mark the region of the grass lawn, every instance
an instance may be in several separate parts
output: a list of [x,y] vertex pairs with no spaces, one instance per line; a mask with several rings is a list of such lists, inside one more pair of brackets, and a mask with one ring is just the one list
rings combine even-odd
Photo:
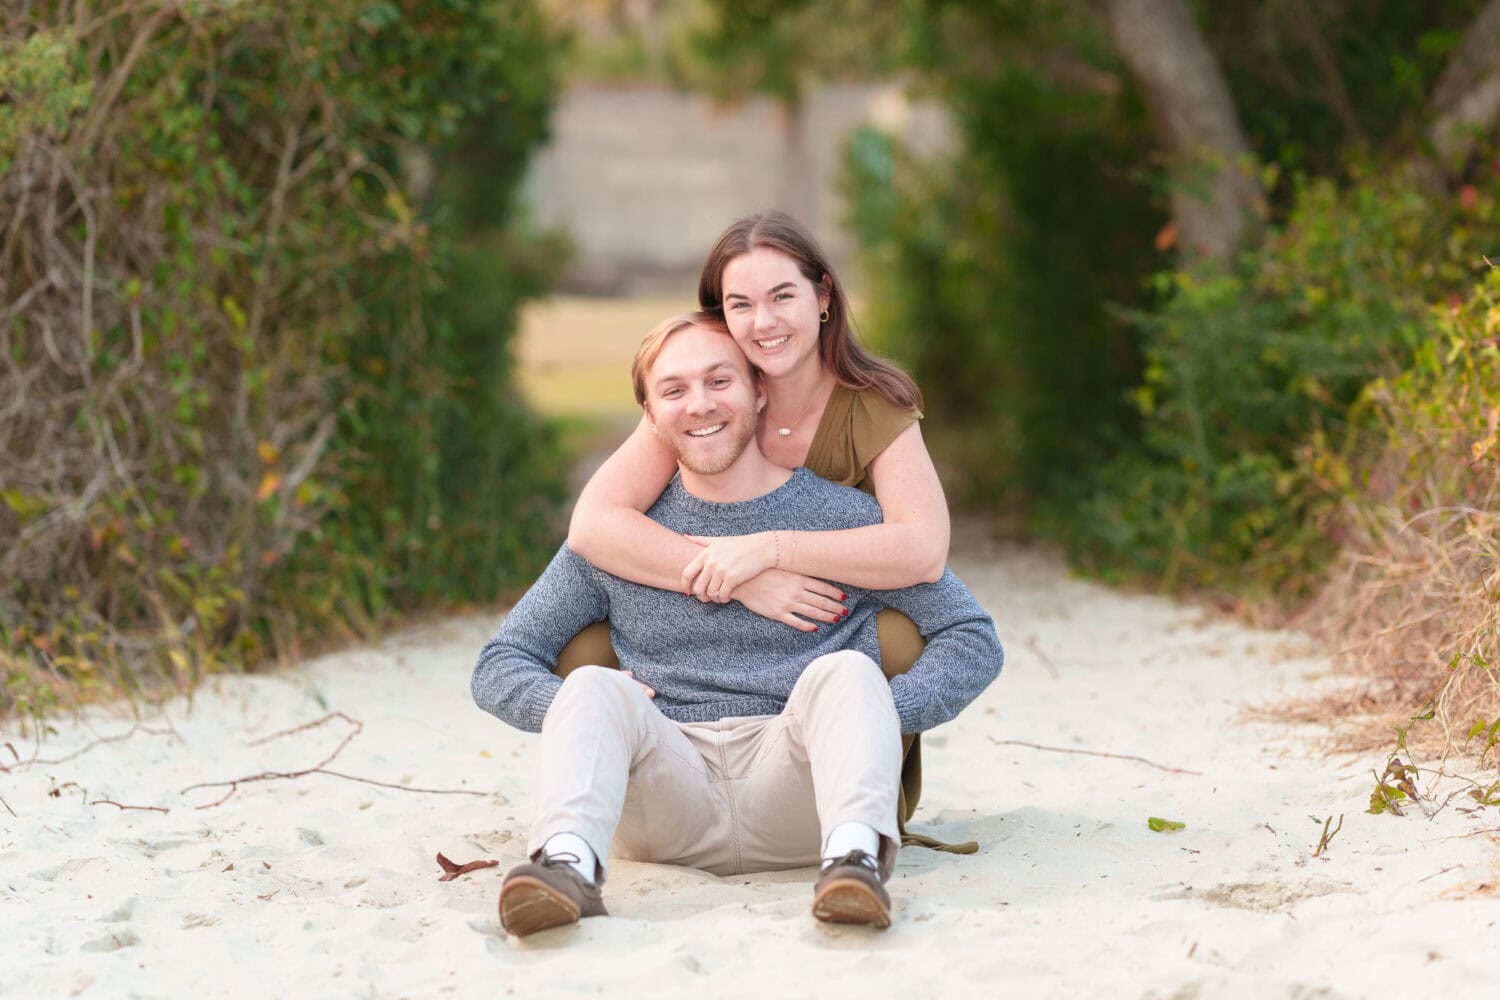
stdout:
[[660,320],[695,308],[692,297],[677,298],[617,299],[558,297],[529,304],[522,314],[517,348],[519,388],[530,403],[545,416],[567,420],[586,418],[604,423],[631,422],[639,412],[632,393],[629,374],[630,362],[643,336]]

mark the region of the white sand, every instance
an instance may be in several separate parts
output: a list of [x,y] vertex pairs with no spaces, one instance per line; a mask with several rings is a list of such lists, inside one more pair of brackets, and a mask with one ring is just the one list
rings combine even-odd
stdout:
[[[721,879],[695,871],[616,862],[605,895],[614,916],[517,942],[502,934],[494,908],[502,872],[521,859],[531,796],[533,741],[474,708],[466,687],[473,658],[499,616],[462,619],[317,661],[290,675],[221,678],[124,739],[63,759],[98,738],[128,732],[133,720],[101,709],[58,724],[34,763],[1,775],[0,846],[0,994],[7,997],[572,995],[847,996],[1268,996],[1485,995],[1500,956],[1495,842],[1475,832],[1500,826],[1500,809],[1460,813],[1461,796],[1431,819],[1363,813],[1380,757],[1324,758],[1313,751],[1320,732],[1249,719],[1245,711],[1328,682],[1323,662],[1296,656],[1297,636],[1253,632],[1177,604],[1080,583],[1034,552],[1006,551],[954,564],[995,617],[1010,663],[981,701],[926,740],[926,786],[917,828],[983,845],[973,858],[904,850],[891,886],[897,914],[889,932],[820,926],[809,916],[812,870]],[[220,806],[198,810],[223,790],[179,791],[190,784],[317,765],[351,729],[341,719],[255,747],[249,741],[323,716],[339,710],[364,724],[332,769],[411,786],[481,790],[482,796],[412,794],[320,775],[248,784]],[[1139,756],[1201,775],[1172,773],[1139,762],[996,745],[995,738]],[[459,862],[493,857],[501,866],[439,883],[438,850]],[[1312,857],[1324,817],[1343,815],[1343,827],[1323,857]],[[1146,828],[1150,815],[1184,821],[1186,830],[1165,835]],[[34,747],[11,727],[1,736],[25,759]],[[120,811],[98,799],[170,811]]]

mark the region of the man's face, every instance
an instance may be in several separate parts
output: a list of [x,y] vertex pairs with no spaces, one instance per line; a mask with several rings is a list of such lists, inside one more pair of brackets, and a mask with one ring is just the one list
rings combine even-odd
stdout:
[[646,378],[646,412],[662,441],[673,451],[684,468],[701,475],[716,475],[733,465],[755,435],[759,410],[764,404],[765,394],[751,374],[748,361],[730,336],[694,325],[669,336]]

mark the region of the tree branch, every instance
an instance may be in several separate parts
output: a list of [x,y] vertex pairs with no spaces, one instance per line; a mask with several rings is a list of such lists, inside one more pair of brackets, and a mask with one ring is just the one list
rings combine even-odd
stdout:
[[1227,257],[1245,238],[1256,219],[1255,210],[1262,199],[1258,183],[1244,168],[1251,154],[1225,78],[1194,21],[1186,0],[1106,0],[1104,7],[1116,46],[1142,91],[1172,173],[1171,212],[1187,252],[1218,261]]
[[1455,49],[1428,102],[1428,126],[1426,136],[1436,159],[1436,167],[1444,176],[1460,171],[1474,147],[1474,134],[1490,131],[1500,119],[1500,0],[1491,0],[1470,25],[1460,45]]

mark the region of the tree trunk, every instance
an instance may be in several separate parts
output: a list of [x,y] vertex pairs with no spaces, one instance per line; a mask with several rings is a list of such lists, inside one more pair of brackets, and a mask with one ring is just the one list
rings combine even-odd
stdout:
[[1500,119],[1500,0],[1491,0],[1470,25],[1461,44],[1453,53],[1428,103],[1427,117],[1430,122],[1426,134],[1439,171],[1445,176],[1462,172],[1474,147],[1476,134],[1490,131]]
[[1116,46],[1143,93],[1171,173],[1171,215],[1177,227],[1178,244],[1187,256],[1223,260],[1242,242],[1259,219],[1260,187],[1250,167],[1250,150],[1223,74],[1194,22],[1186,0],[1105,0],[1104,6]]

